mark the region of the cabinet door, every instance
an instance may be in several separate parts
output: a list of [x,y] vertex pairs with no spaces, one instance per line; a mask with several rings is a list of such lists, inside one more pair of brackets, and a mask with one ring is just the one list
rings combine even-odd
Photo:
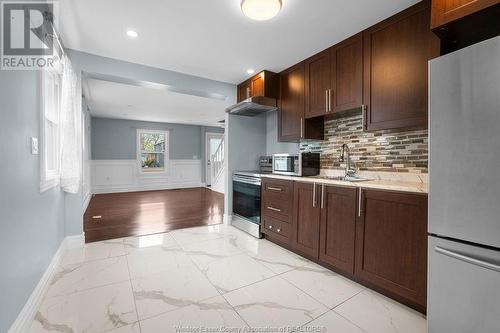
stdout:
[[255,76],[251,79],[251,97],[258,96],[264,96],[265,94],[264,89],[264,85],[265,81],[264,72],[261,72],[261,73]]
[[425,309],[426,302],[427,242],[427,196],[374,190],[361,190],[361,203],[356,234],[356,256],[355,275],[361,279],[385,290],[391,294],[407,300]]
[[319,186],[315,184],[308,183],[294,182],[294,203],[293,232],[293,236],[291,244],[293,248],[302,253],[311,257],[318,258],[319,242],[320,212],[320,208],[318,200],[319,194],[318,190]]
[[[431,28],[434,29],[443,25],[479,11],[490,6],[500,3],[500,0],[432,0],[432,17]],[[475,27],[471,27],[472,30]]]
[[428,2],[424,1],[368,29],[363,32],[364,72],[364,102],[367,108],[364,113],[364,120],[365,130],[375,130],[405,128],[423,128],[427,127],[428,91],[428,60],[439,55],[439,39],[429,30],[430,14],[430,6]]
[[331,51],[332,71],[331,107],[333,112],[339,112],[361,107],[363,98],[363,89],[362,82],[363,78],[362,45],[362,32],[334,46]]
[[246,81],[238,85],[238,96],[237,101],[240,102],[251,97],[251,83],[250,81]]
[[321,222],[319,259],[347,273],[352,275],[354,271],[355,235],[356,211],[356,194],[357,192],[355,188],[346,188],[322,185],[321,190]]
[[331,87],[331,66],[330,51],[328,50],[320,53],[305,61],[306,71],[306,107],[305,114],[306,118],[321,116],[327,114],[329,110],[329,90]]
[[296,140],[303,138],[304,124],[304,109],[305,105],[304,94],[304,82],[305,70],[304,63],[301,63],[283,72],[280,77],[280,90],[280,105],[278,126],[279,141]]

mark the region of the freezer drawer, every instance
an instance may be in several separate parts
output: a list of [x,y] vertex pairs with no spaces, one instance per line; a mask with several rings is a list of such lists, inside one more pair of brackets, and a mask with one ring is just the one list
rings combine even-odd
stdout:
[[429,243],[428,307],[428,333],[441,333],[445,332],[462,333],[485,333],[498,332],[500,328],[500,252],[430,236]]

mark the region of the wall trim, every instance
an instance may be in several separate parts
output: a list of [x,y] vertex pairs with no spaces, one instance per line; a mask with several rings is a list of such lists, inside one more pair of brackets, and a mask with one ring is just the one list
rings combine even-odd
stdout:
[[50,283],[66,250],[83,247],[84,243],[84,235],[67,236],[63,239],[59,247],[52,258],[44,273],[12,325],[7,333],[23,333],[28,332],[34,318],[50,285]]
[[93,195],[94,194],[90,192],[86,194],[85,197],[83,204],[83,213],[85,214],[86,211],[90,203],[91,199]]
[[202,172],[202,163],[200,159],[190,160],[170,160],[168,166],[167,172],[155,173],[149,173],[139,172],[136,160],[91,160],[92,190],[92,194],[114,193],[144,191],[200,187],[204,186],[201,178]]
[[224,214],[223,217],[223,223],[227,225],[230,225],[232,221],[232,215],[226,214]]

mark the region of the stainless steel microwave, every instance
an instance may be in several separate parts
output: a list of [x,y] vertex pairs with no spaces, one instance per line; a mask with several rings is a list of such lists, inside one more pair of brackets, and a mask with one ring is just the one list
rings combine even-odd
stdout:
[[304,153],[292,154],[273,154],[273,173],[276,174],[296,176],[312,176],[320,174],[320,153],[302,152]]

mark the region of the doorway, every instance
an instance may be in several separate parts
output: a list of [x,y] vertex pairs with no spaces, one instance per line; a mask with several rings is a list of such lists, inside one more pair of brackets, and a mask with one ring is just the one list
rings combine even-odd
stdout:
[[216,155],[221,148],[221,144],[223,140],[224,133],[210,133],[206,132],[206,151],[206,185],[211,187],[213,183],[217,174],[216,174],[219,168],[217,168],[215,158]]

